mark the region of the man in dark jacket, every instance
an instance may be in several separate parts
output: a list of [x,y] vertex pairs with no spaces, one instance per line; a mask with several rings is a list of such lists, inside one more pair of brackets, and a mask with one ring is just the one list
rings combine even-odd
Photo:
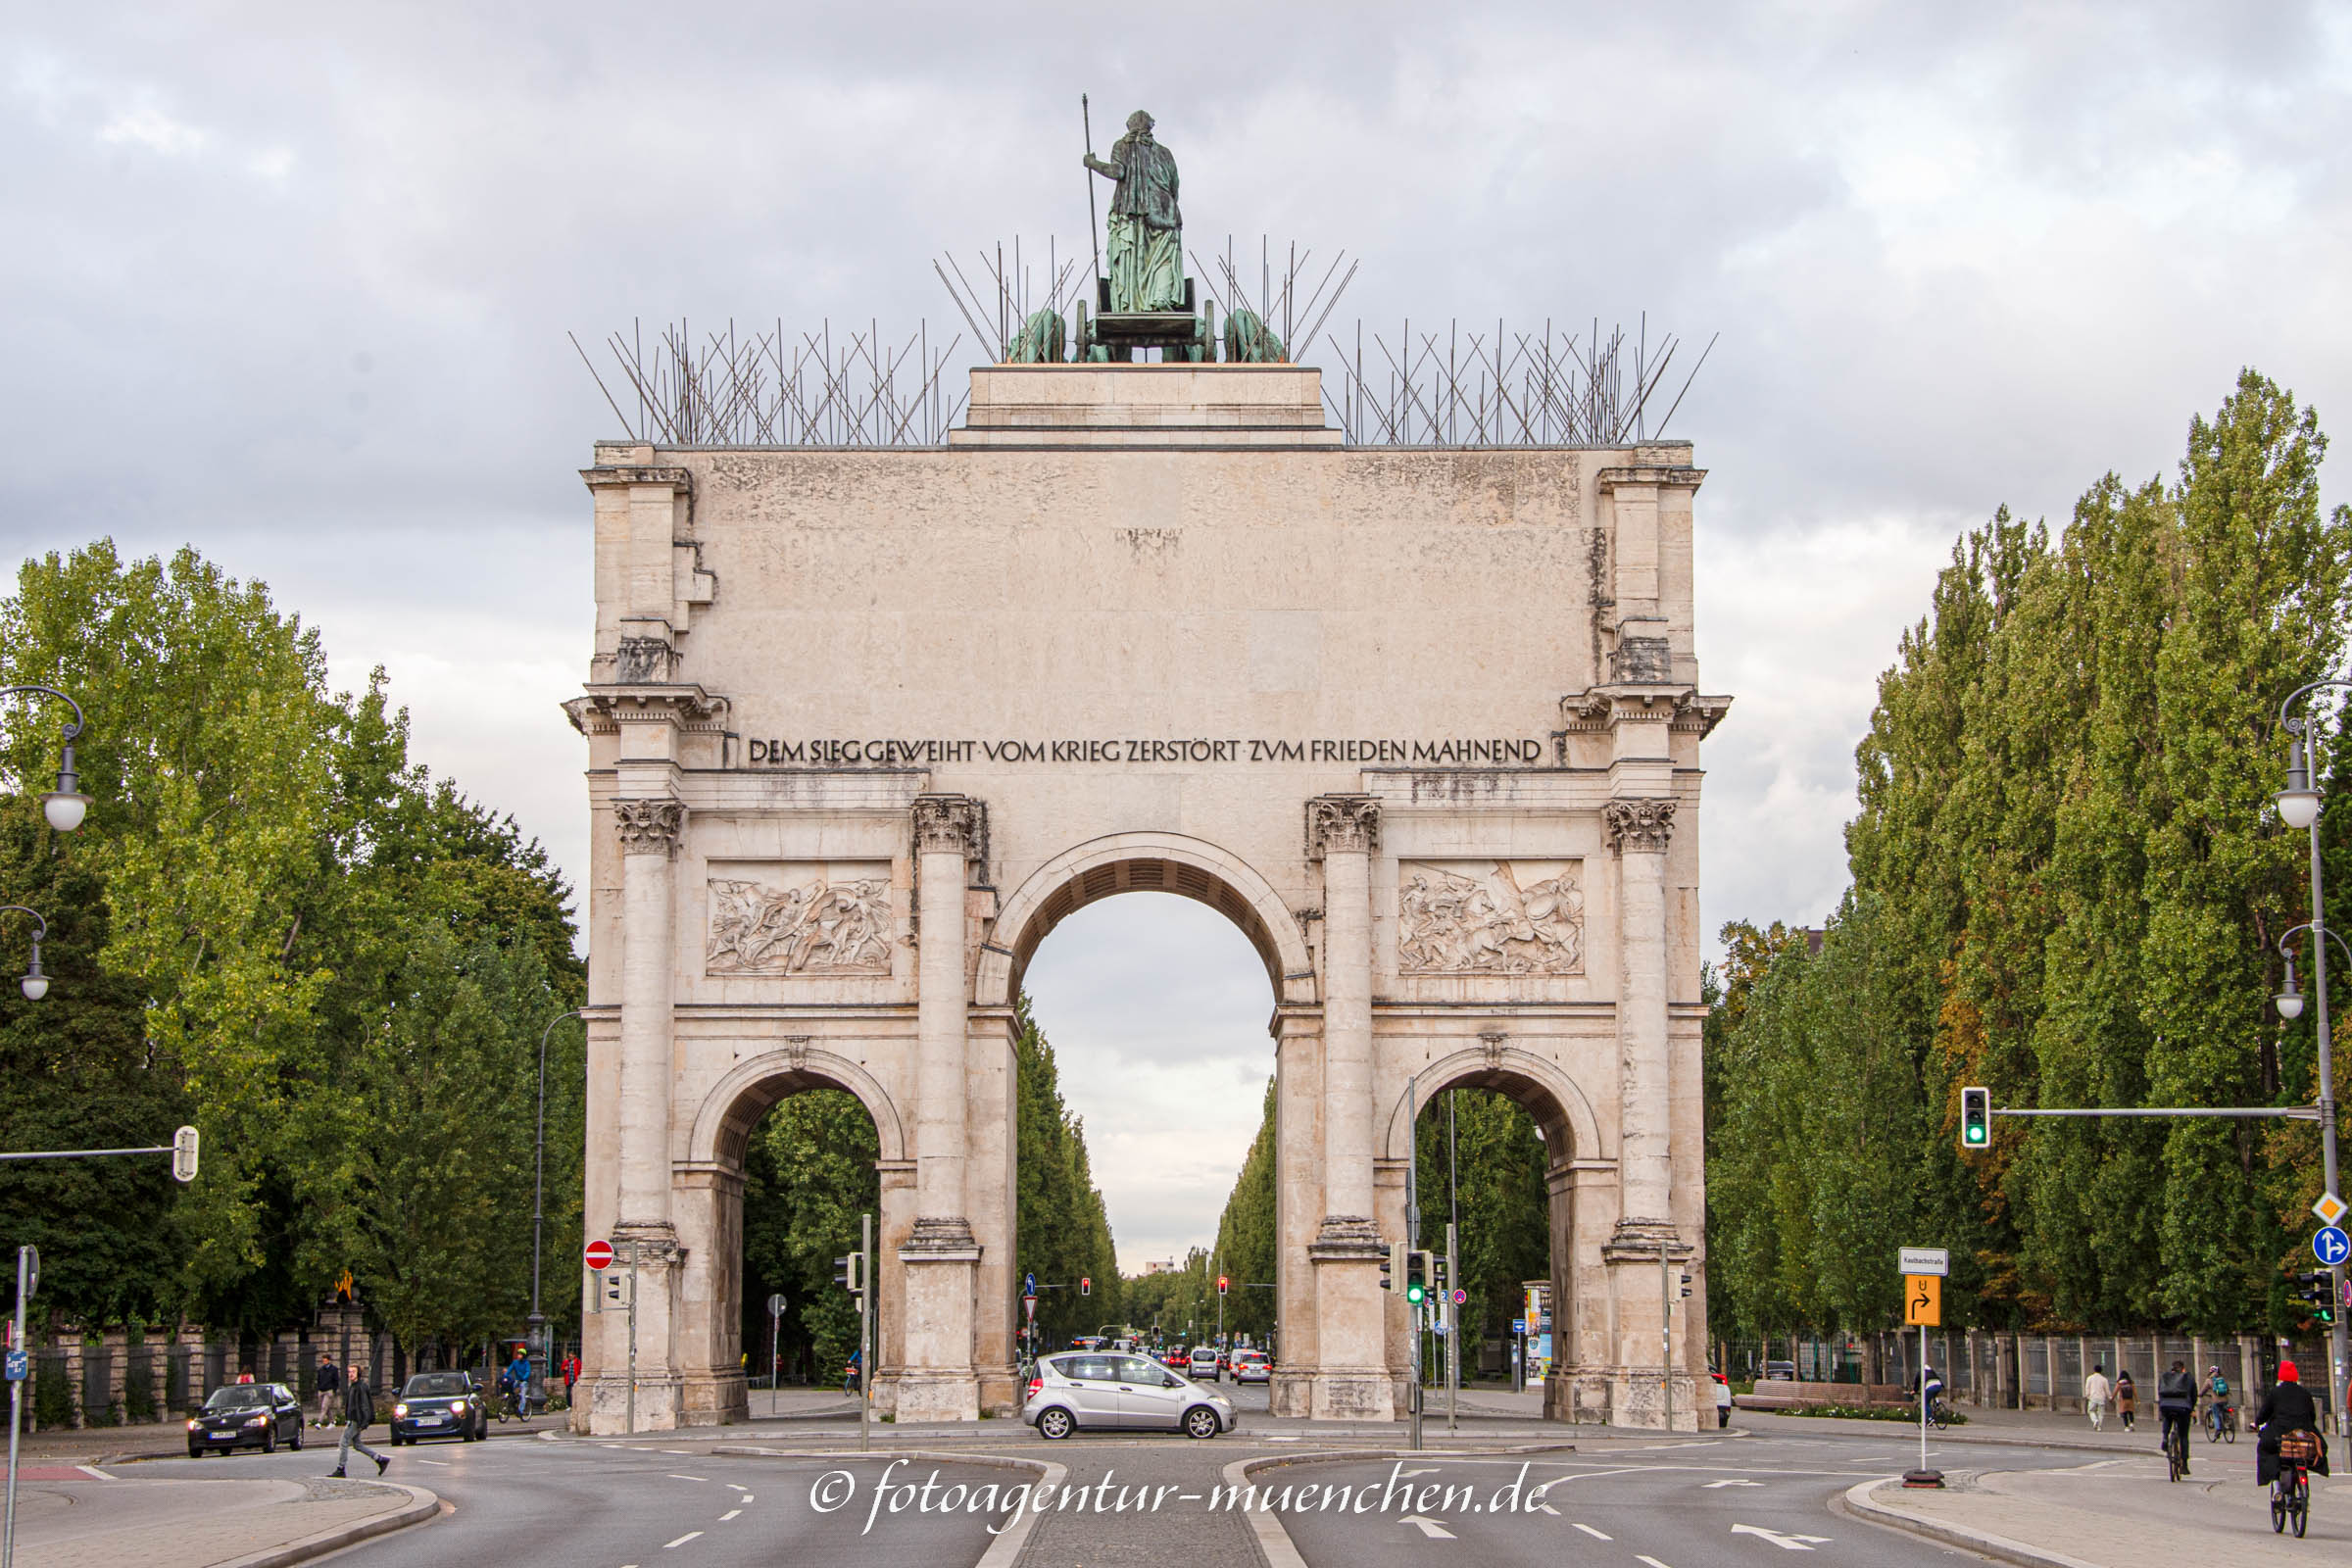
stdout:
[[[2265,1397],[2256,1415],[2257,1445],[2257,1484],[2267,1486],[2277,1478],[2279,1438],[2288,1433],[2302,1430],[2319,1434],[2316,1403],[2312,1395],[2300,1385],[2298,1367],[2291,1361],[2280,1361],[2278,1373],[2278,1381]],[[2329,1475],[2324,1435],[2321,1439],[2320,1456],[2307,1467],[2312,1473]]]
[[2178,1428],[2184,1452],[2188,1445],[2189,1429],[2197,1398],[2197,1382],[2183,1362],[2177,1359],[2159,1380],[2157,1400],[2160,1417],[2160,1448],[2168,1442],[2173,1431]]
[[355,1365],[347,1372],[344,1391],[345,1425],[336,1468],[330,1475],[343,1479],[349,1454],[355,1449],[365,1456],[375,1459],[379,1476],[388,1465],[388,1458],[366,1446],[363,1440],[365,1429],[374,1421],[375,1415],[371,1392],[365,1368]]

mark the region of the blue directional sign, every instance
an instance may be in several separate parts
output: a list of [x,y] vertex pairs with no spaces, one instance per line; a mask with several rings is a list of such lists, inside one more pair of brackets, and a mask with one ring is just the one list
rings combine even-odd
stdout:
[[1037,1284],[1034,1272],[1027,1272],[1024,1276],[1023,1295],[1033,1297],[1037,1295]]
[[1511,1332],[1514,1336],[1523,1335],[1527,1332],[1527,1324],[1524,1318],[1511,1320]]
[[24,1381],[28,1375],[28,1353],[23,1349],[11,1349],[6,1352],[5,1361],[5,1376],[7,1381]]
[[2348,1257],[2352,1257],[2352,1240],[2343,1229],[2335,1226],[2326,1226],[2315,1234],[2312,1245],[2315,1255],[2323,1265],[2332,1268],[2345,1263]]

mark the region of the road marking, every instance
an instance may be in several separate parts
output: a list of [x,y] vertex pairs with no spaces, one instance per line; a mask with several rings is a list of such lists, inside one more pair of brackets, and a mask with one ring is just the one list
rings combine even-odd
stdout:
[[452,1467],[448,1461],[436,1461],[419,1457],[416,1462],[443,1468]]
[[1702,1490],[1711,1490],[1738,1487],[1762,1487],[1765,1483],[1742,1479],[1724,1479],[1703,1484]]
[[1419,1527],[1427,1539],[1457,1539],[1451,1532],[1444,1528],[1439,1521],[1416,1515],[1402,1517],[1398,1523]]
[[756,1500],[754,1494],[748,1492],[744,1492],[738,1501],[748,1504]]
[[672,1549],[700,1537],[704,1532],[694,1531],[682,1536],[671,1542],[665,1544],[662,1549]]
[[1612,1541],[1613,1538],[1589,1525],[1579,1522],[1575,1522],[1573,1527],[1594,1539],[1602,1541]]
[[707,1483],[707,1478],[675,1473],[666,1473],[669,1479],[677,1479],[700,1483]]
[[660,1449],[659,1451],[665,1454],[678,1455],[690,1455],[694,1450]]
[[1398,1472],[1397,1479],[1406,1479],[1440,1472],[1440,1467],[1418,1467],[1413,1469]]
[[1670,1566],[1660,1561],[1654,1557],[1643,1554],[1637,1554],[1637,1560],[1644,1564],[1649,1568],[1670,1568]]
[[734,1490],[740,1493],[746,1492],[749,1490],[740,1484],[729,1483],[725,1484],[730,1490]]
[[725,1522],[739,1516],[742,1511],[740,1508],[734,1508],[719,1516],[719,1522]]
[[1730,1528],[1733,1534],[1749,1534],[1764,1539],[1785,1549],[1810,1551],[1818,1544],[1830,1544],[1832,1539],[1800,1535],[1785,1535],[1768,1529],[1742,1524],[1736,1524]]

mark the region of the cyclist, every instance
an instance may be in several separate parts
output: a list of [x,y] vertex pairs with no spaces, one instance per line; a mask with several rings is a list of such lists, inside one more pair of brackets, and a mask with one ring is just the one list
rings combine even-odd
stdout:
[[860,1351],[854,1348],[846,1360],[843,1383],[843,1395],[853,1396],[857,1394],[860,1365]]
[[528,1398],[530,1379],[530,1363],[526,1353],[519,1348],[513,1360],[504,1371],[503,1380],[510,1389],[518,1414],[526,1419],[529,1415]]
[[1925,1412],[1932,1421],[1940,1419],[1939,1409],[1945,1385],[1941,1374],[1932,1364],[1924,1366],[1921,1382],[1921,1396]]
[[[2279,1439],[2290,1432],[2307,1431],[2319,1434],[2315,1396],[2300,1385],[2298,1367],[2291,1361],[2280,1361],[2278,1370],[2278,1381],[2265,1396],[2255,1418],[2257,1436],[2257,1485],[2269,1486],[2278,1476]],[[2323,1476],[2329,1474],[2323,1433],[2318,1457],[2305,1468]]]
[[2206,1416],[2210,1439],[2216,1440],[2220,1438],[2230,1414],[2230,1383],[2218,1364],[2211,1367],[2201,1387],[2204,1394],[2209,1399]]
[[2197,1398],[2196,1381],[2184,1362],[2177,1359],[2159,1380],[2157,1400],[2160,1419],[2160,1446],[2169,1446],[2176,1431],[2179,1435],[2182,1454],[2186,1453],[2190,1425]]

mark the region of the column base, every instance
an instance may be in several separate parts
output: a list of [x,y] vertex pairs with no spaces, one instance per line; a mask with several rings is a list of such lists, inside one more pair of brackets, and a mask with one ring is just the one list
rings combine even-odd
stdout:
[[1310,1374],[1300,1371],[1277,1369],[1272,1375],[1269,1387],[1269,1405],[1271,1414],[1278,1417],[1307,1417],[1311,1410],[1313,1379]]
[[975,1373],[909,1369],[903,1371],[895,1382],[894,1415],[896,1424],[930,1422],[976,1422],[980,1415],[980,1380]]
[[1702,1396],[1698,1381],[1678,1372],[1673,1379],[1672,1425],[1668,1426],[1662,1376],[1659,1368],[1635,1366],[1611,1369],[1606,1375],[1607,1418],[1611,1426],[1682,1432],[1699,1432],[1699,1398],[1705,1397],[1705,1420],[1710,1428],[1715,1420],[1711,1383]]
[[[641,1373],[636,1383],[634,1431],[639,1433],[676,1430],[681,1424],[683,1382],[676,1374],[648,1375]],[[623,1436],[629,1434],[629,1380],[625,1372],[590,1378],[586,1403],[588,1412],[587,1431],[592,1437]]]
[[1014,1368],[1008,1365],[982,1368],[978,1374],[978,1397],[980,1409],[990,1417],[1017,1417],[1024,1401],[1025,1389],[1016,1377]]
[[1306,1376],[1309,1385],[1306,1414],[1318,1420],[1388,1422],[1398,1418],[1396,1385],[1388,1368],[1377,1366],[1317,1368]]
[[723,1368],[707,1371],[690,1371],[682,1377],[680,1425],[698,1427],[727,1425],[748,1420],[750,1413],[748,1377],[739,1369]]

